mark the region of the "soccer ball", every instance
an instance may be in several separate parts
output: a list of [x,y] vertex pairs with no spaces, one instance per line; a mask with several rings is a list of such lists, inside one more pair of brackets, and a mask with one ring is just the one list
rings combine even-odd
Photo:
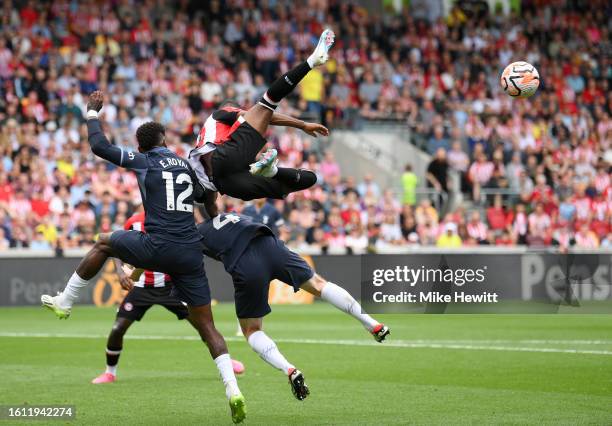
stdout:
[[523,61],[519,61],[512,63],[505,68],[501,76],[500,82],[504,92],[513,97],[526,98],[532,96],[536,91],[539,85],[539,73],[533,65]]

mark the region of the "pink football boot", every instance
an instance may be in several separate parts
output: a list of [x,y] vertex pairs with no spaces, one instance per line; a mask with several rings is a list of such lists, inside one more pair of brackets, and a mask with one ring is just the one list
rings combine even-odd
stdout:
[[106,372],[93,379],[91,383],[96,384],[111,383],[116,381],[116,376],[110,373],[106,373]]

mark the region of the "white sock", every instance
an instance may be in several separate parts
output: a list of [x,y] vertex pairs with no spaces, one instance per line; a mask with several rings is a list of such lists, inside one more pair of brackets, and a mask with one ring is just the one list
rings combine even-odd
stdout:
[[86,287],[90,282],[90,280],[85,280],[79,276],[75,271],[68,281],[67,285],[63,291],[58,297],[57,302],[61,308],[71,308],[74,302],[78,299],[79,293],[81,288]]
[[282,371],[286,374],[288,374],[290,369],[295,367],[281,354],[273,340],[268,337],[262,330],[252,333],[248,338],[248,343],[257,354],[266,362],[272,366]]
[[109,373],[116,376],[117,365],[111,366],[107,365],[106,368],[106,373]]
[[352,316],[361,322],[366,329],[371,332],[379,323],[367,314],[362,313],[361,305],[343,288],[328,281],[321,292],[321,298],[334,306],[340,310]]
[[315,65],[314,64],[315,59],[314,58],[314,53],[308,57],[306,61],[310,67],[312,69],[313,69]]
[[214,359],[218,369],[221,377],[226,389],[226,395],[228,399],[232,396],[240,394],[240,391],[238,387],[236,378],[234,374],[232,363],[230,356],[228,353],[221,355]]
[[270,168],[269,173],[265,174],[268,175],[265,177],[274,177],[278,173],[278,169],[277,164],[273,164]]

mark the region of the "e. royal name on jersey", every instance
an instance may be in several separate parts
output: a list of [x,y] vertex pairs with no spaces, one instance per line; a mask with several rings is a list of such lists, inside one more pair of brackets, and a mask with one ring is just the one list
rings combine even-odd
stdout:
[[187,169],[188,168],[186,163],[182,160],[177,158],[169,157],[158,161],[164,169],[165,168],[172,166],[180,166]]

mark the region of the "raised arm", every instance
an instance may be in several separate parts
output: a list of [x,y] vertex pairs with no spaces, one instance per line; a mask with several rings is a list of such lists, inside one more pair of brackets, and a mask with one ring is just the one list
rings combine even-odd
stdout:
[[143,169],[147,168],[147,163],[146,156],[140,153],[130,151],[126,151],[110,143],[106,137],[102,129],[101,124],[98,118],[98,114],[103,105],[103,95],[101,91],[94,91],[89,97],[87,105],[87,117],[88,139],[93,153],[99,157],[104,159],[118,166],[133,169]]
[[270,123],[272,125],[290,127],[297,128],[314,137],[318,137],[318,135],[329,136],[329,130],[324,126],[320,124],[307,122],[281,113],[274,112],[271,118]]

